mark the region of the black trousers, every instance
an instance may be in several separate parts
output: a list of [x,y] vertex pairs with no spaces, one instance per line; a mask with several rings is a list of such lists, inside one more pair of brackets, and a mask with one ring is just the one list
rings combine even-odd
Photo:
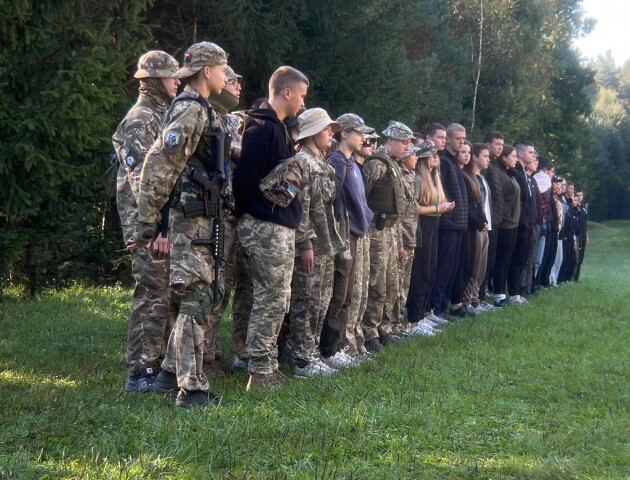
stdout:
[[560,270],[558,276],[558,283],[572,281],[574,277],[575,270],[577,266],[577,259],[574,236],[572,234],[570,238],[562,240],[563,258]]
[[558,238],[557,233],[552,228],[549,221],[545,233],[545,246],[542,258],[541,263],[535,277],[535,284],[540,286],[549,287],[549,279],[555,258]]
[[492,283],[494,267],[496,258],[497,244],[498,232],[498,228],[494,227],[493,229],[488,231],[488,252],[486,273],[481,283],[480,282],[479,300],[484,302],[486,295],[486,290],[493,291]]
[[450,297],[450,293],[457,270],[459,260],[462,232],[460,231],[440,229],[438,233],[438,254],[436,276],[430,299],[430,304],[432,308],[437,314],[445,312],[448,307]]
[[425,315],[429,310],[429,302],[436,275],[438,252],[438,235],[439,217],[419,216],[419,226],[421,233],[422,245],[415,248],[414,256],[411,273],[410,284],[406,305],[408,320],[413,323],[417,322],[423,319]]
[[511,229],[498,229],[496,257],[495,261],[493,277],[493,292],[496,294],[505,294],[508,274],[508,269],[515,245],[517,236],[517,228]]
[[354,276],[356,251],[357,241],[350,236],[350,247],[351,259],[345,259],[339,254],[335,255],[335,266],[332,297],[325,317],[319,344],[321,355],[324,357],[329,357],[340,351],[345,337],[346,327],[348,316],[348,311],[352,298],[352,292],[354,284]]
[[530,249],[531,239],[533,232],[525,227],[518,227],[516,241],[508,269],[508,276],[507,280],[508,284],[508,291],[510,295],[517,295],[522,293],[521,289],[520,276],[522,270],[526,265]]
[[474,268],[474,264],[476,252],[476,230],[468,229],[462,233],[459,260],[453,283],[451,288],[450,297],[451,304],[456,304],[461,303],[464,296],[464,291],[471,279]]
[[574,278],[575,282],[579,280],[581,266],[583,262],[586,248],[586,236],[582,237],[579,237],[578,241],[579,253],[576,270],[575,273]]

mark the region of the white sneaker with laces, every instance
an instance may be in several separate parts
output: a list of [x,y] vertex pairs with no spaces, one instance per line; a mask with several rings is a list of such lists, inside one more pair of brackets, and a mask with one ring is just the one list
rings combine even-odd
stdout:
[[527,303],[527,300],[523,297],[519,295],[509,296],[509,304],[512,305],[521,305]]
[[356,364],[353,359],[343,351],[340,351],[329,357],[322,357],[321,360],[324,364],[331,368],[336,369],[340,369],[352,367]]
[[294,366],[294,378],[310,378],[324,376],[329,376],[333,375],[337,372],[324,364],[317,362],[310,362],[303,367]]
[[414,336],[436,336],[436,330],[425,324],[422,324],[422,322],[418,322],[409,332],[409,335]]

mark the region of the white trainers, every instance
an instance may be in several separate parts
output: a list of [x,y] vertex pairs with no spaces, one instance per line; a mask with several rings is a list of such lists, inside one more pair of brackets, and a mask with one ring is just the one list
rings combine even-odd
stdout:
[[426,317],[424,318],[428,320],[439,325],[444,325],[450,323],[448,320],[442,317],[436,315],[432,313],[430,313],[425,316]]
[[348,355],[343,351],[339,351],[334,355],[330,357],[322,357],[321,359],[324,364],[331,368],[336,369],[340,369],[347,368],[357,365],[353,358]]
[[324,376],[331,376],[335,374],[336,370],[330,368],[326,365],[320,362],[313,361],[302,367],[294,366],[294,378],[310,378]]
[[523,297],[519,295],[509,296],[509,302],[507,302],[511,305],[521,305],[527,303],[527,300]]
[[435,336],[437,332],[433,328],[425,324],[420,321],[409,331],[409,335],[414,336]]

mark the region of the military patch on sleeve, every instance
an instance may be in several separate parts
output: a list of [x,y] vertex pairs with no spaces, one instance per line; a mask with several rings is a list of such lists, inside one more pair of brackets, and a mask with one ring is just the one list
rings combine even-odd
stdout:
[[167,133],[165,137],[164,142],[167,148],[171,149],[178,145],[180,141],[181,136],[182,135],[178,132],[171,131]]
[[131,155],[128,155],[125,161],[128,167],[129,167],[132,169],[135,167],[136,163],[136,159]]

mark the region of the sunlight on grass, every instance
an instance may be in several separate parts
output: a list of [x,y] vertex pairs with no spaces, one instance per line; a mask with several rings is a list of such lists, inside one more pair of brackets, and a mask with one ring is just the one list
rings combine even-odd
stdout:
[[6,370],[4,371],[0,371],[0,385],[4,382],[16,384],[35,385],[39,386],[68,387],[76,387],[80,385],[80,382],[70,378],[54,377],[37,373],[33,371],[27,372],[21,372]]

